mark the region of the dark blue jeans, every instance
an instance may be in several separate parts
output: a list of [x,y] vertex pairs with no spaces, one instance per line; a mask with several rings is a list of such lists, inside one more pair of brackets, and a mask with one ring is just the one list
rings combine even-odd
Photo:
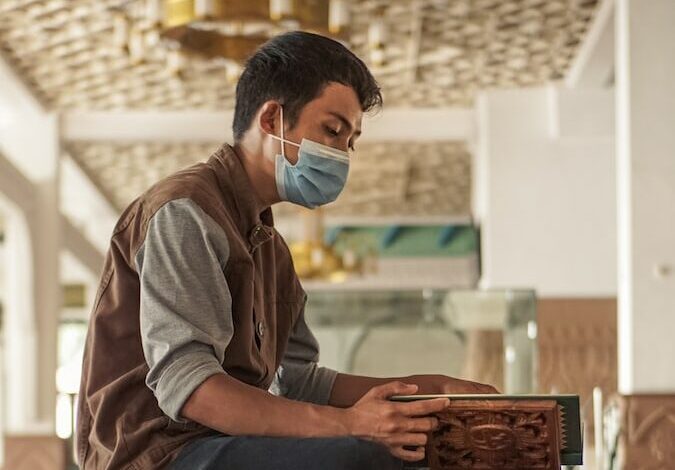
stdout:
[[349,437],[327,438],[283,438],[215,435],[187,444],[170,467],[170,470],[400,470],[404,468],[402,461],[392,456],[385,447],[372,442]]

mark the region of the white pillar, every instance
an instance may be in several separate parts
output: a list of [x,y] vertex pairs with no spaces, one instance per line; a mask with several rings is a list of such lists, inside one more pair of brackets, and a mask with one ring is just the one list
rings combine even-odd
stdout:
[[15,207],[6,207],[5,260],[6,280],[4,340],[5,350],[4,362],[5,384],[5,430],[12,432],[23,431],[29,423],[33,424],[38,421],[37,374],[38,359],[37,350],[36,320],[33,314],[35,307],[32,292],[33,267],[31,262],[30,231],[23,213]]
[[[0,108],[4,110],[0,136],[0,148],[9,161],[29,180],[32,190],[32,207],[27,209],[20,201],[12,201],[14,210],[8,224],[8,253],[11,260],[8,266],[12,271],[6,274],[10,284],[8,288],[5,339],[7,432],[24,432],[36,429],[54,431],[56,393],[55,378],[57,359],[57,328],[61,302],[59,276],[59,254],[61,243],[58,181],[59,177],[59,149],[58,116],[42,108],[7,66],[0,61]],[[7,199],[6,188],[0,186],[0,190]]]
[[675,330],[675,55],[673,47],[675,43],[675,2],[671,0],[617,0],[616,11],[616,122],[618,225],[619,391],[625,394],[645,392],[675,392],[675,342],[672,335]]
[[[38,362],[37,381],[38,386],[37,399],[37,415],[40,422],[48,424],[52,430],[55,424],[57,352],[58,325],[62,302],[59,263],[59,256],[61,249],[61,219],[58,200],[58,173],[56,167],[53,174],[46,180],[38,182],[37,189],[38,208],[31,221],[31,237],[33,257],[33,282],[34,312],[36,320],[36,330]],[[54,154],[43,156],[45,165],[58,160],[58,140],[54,139]],[[56,127],[42,135],[47,140],[56,136]]]

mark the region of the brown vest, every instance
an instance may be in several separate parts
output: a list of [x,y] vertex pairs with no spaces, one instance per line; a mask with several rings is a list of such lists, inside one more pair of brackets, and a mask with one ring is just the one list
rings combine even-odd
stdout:
[[114,230],[95,301],[86,341],[78,408],[77,441],[79,462],[83,469],[161,469],[173,460],[184,444],[214,431],[195,423],[176,423],[161,411],[152,392],[145,383],[148,366],[143,354],[139,322],[140,286],[134,259],[145,238],[148,223],[157,210],[172,199],[189,198],[201,207],[226,233],[230,246],[230,254],[224,273],[231,293],[234,335],[226,349],[223,367],[228,374],[248,384],[267,390],[282,359],[293,324],[304,306],[305,296],[294,269],[289,251],[282,238],[274,229],[271,210],[258,214],[255,208],[252,186],[237,155],[230,146],[224,145],[205,163],[200,163],[164,179],[131,204],[122,215]]

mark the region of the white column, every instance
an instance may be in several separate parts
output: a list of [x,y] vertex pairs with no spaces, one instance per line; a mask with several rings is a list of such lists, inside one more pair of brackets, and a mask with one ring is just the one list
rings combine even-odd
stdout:
[[[58,117],[40,106],[6,65],[0,62],[0,106],[4,111],[0,135],[0,147],[7,158],[30,182],[32,189],[32,207],[27,209],[20,201],[10,201],[13,213],[8,222],[7,250],[9,259],[7,277],[8,283],[5,337],[7,432],[26,432],[38,428],[42,431],[53,431],[54,426],[56,393],[55,376],[57,361],[57,328],[61,302],[59,276],[59,253],[61,245],[58,180],[59,182],[59,150]],[[0,191],[7,197],[7,187],[0,187]]]
[[[55,167],[54,172],[48,179],[38,182],[37,187],[38,206],[31,225],[31,237],[33,257],[33,296],[35,300],[34,311],[37,326],[36,330],[38,362],[37,380],[38,388],[37,414],[39,422],[48,423],[52,429],[55,421],[57,354],[57,331],[62,302],[59,263],[59,256],[61,249],[61,220],[58,201],[58,173]],[[45,140],[53,139],[53,154],[42,156],[44,164],[56,163],[58,159],[58,145],[56,127],[42,135]]]
[[673,46],[675,42],[675,2],[671,0],[616,0],[616,68],[618,232],[619,387],[621,393],[658,392],[675,392],[675,341],[673,337],[675,330],[675,57]]
[[11,432],[24,431],[29,423],[33,424],[38,421],[37,370],[38,365],[36,323],[33,313],[35,308],[32,290],[33,267],[31,262],[30,231],[26,220],[19,209],[6,207],[5,259],[6,281],[4,339],[5,349],[4,364],[5,402],[5,429]]

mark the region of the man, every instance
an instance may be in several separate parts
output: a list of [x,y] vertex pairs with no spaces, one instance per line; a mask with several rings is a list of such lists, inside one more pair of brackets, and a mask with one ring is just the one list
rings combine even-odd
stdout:
[[387,399],[396,394],[456,392],[495,392],[491,387],[442,376],[414,376],[401,379],[381,379],[343,374],[318,366],[318,346],[304,319],[305,296],[283,239],[274,229],[270,206],[284,200],[311,208],[333,201],[343,188],[364,112],[381,105],[380,89],[363,63],[339,43],[318,35],[297,32],[280,35],[264,45],[249,59],[237,86],[233,146],[223,145],[208,161],[179,172],[156,184],[126,209],[114,230],[91,320],[85,350],[78,419],[78,458],[85,469],[399,469],[403,462],[423,459],[427,433],[438,424],[430,415],[447,407],[447,399],[395,404]]

